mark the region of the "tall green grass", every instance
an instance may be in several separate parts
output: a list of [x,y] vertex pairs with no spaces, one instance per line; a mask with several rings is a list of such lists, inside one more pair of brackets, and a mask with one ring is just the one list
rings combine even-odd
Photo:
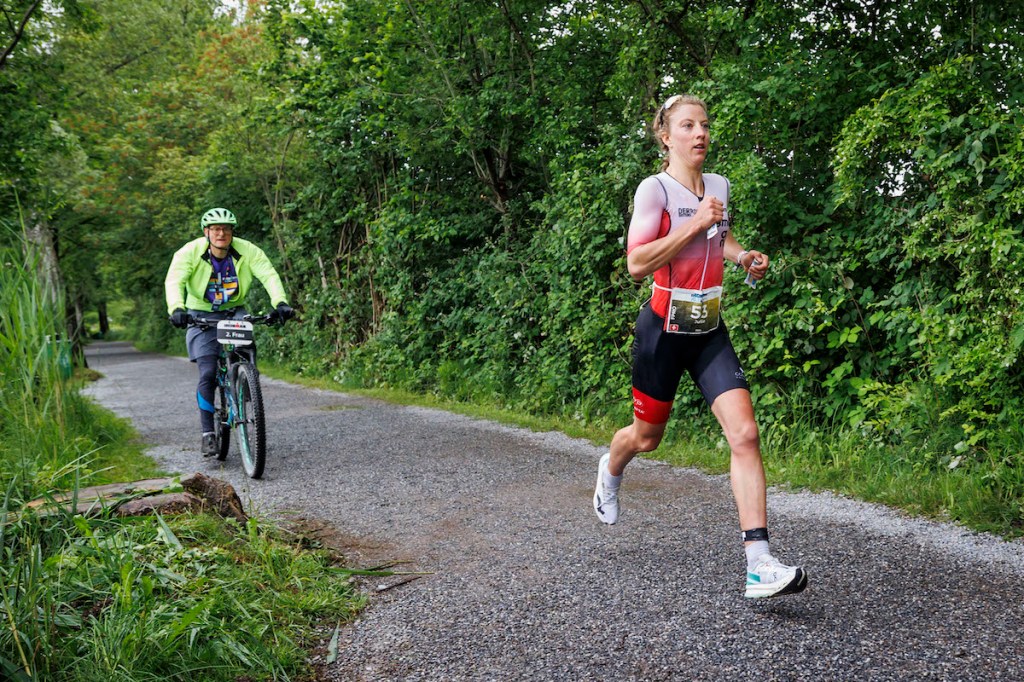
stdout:
[[365,601],[351,579],[354,571],[336,566],[328,552],[311,550],[272,527],[251,518],[245,528],[213,516],[143,517],[135,519],[87,518],[66,513],[46,518],[14,512],[10,494],[3,500],[0,568],[4,585],[0,603],[4,629],[0,630],[0,679],[87,682],[182,680],[290,679],[308,673],[307,660],[313,622],[326,622],[333,625],[349,621]]
[[36,275],[39,261],[14,248],[0,249],[0,438],[0,481],[5,487],[13,483],[18,491],[27,492],[40,475],[48,477],[54,482],[66,482],[75,468],[68,465],[85,453],[78,451],[81,445],[68,433],[69,393],[59,365],[60,318],[57,313],[62,299],[59,292],[47,291]]

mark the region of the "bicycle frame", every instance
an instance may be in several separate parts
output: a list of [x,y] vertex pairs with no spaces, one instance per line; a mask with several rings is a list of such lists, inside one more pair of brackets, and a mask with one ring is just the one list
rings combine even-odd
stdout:
[[239,348],[232,345],[222,345],[218,359],[218,368],[217,379],[220,386],[225,389],[228,410],[226,426],[233,429],[239,422],[239,411],[237,405],[237,395],[234,385],[238,365],[244,363],[250,364],[256,370],[256,350],[254,346]]
[[190,323],[204,331],[216,327],[219,350],[217,362],[217,392],[214,397],[217,455],[221,461],[227,458],[231,429],[239,429],[238,445],[245,471],[252,478],[261,478],[266,463],[266,441],[265,418],[257,366],[253,324],[273,324],[277,319],[272,315],[246,315],[240,318],[219,319],[192,317]]

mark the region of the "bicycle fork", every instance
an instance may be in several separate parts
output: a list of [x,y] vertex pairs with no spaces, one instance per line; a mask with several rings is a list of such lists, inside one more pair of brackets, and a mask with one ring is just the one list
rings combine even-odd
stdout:
[[231,370],[227,366],[223,366],[218,376],[218,383],[223,387],[226,397],[227,408],[226,425],[230,428],[234,428],[242,424],[252,424],[252,419],[248,417],[244,419],[241,418],[241,411],[238,401],[238,388],[235,381],[228,381],[228,375]]

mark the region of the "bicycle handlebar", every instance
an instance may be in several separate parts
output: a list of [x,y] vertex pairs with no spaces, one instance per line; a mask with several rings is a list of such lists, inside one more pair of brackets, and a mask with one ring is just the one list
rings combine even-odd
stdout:
[[[276,314],[272,313],[255,315],[247,314],[238,319],[256,324],[272,325],[285,323]],[[188,326],[194,326],[204,330],[215,326],[224,319],[233,319],[231,318],[210,318],[188,315]]]

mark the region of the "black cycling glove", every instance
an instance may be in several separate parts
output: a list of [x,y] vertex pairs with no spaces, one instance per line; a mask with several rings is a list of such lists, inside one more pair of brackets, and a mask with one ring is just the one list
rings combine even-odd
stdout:
[[295,311],[286,303],[283,302],[278,304],[275,311],[277,321],[284,322],[291,319],[295,316]]
[[169,318],[169,320],[173,326],[182,329],[187,328],[189,323],[189,316],[186,310],[181,308],[178,308],[173,311]]

